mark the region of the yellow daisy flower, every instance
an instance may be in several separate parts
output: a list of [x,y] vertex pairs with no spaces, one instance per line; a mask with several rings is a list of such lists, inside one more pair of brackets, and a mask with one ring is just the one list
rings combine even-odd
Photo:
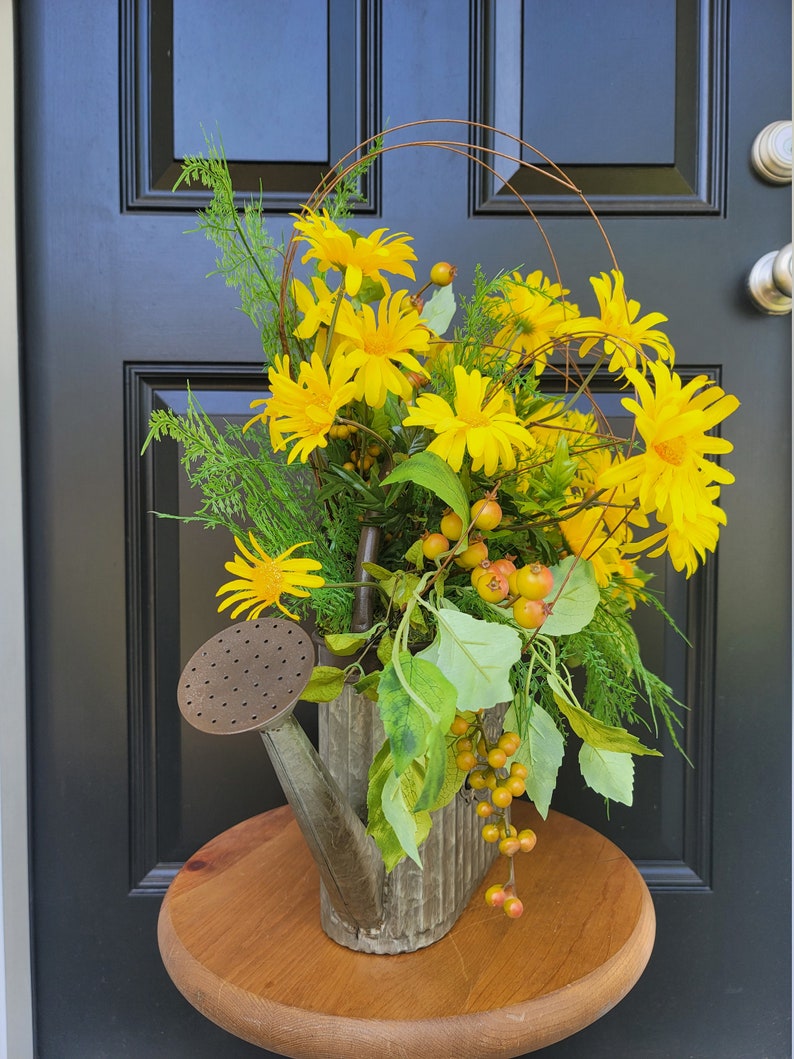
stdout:
[[[509,470],[516,466],[515,449],[522,453],[535,446],[534,439],[515,414],[511,398],[489,378],[475,369],[469,373],[459,364],[453,370],[456,393],[452,406],[437,394],[420,394],[403,422],[405,426],[421,426],[432,430],[438,435],[427,448],[441,457],[456,471],[460,470],[466,451],[472,457],[472,471],[483,469],[487,476],[492,477],[499,467]],[[488,399],[487,394],[492,387],[493,395]]]
[[705,488],[698,509],[684,519],[680,526],[669,525],[659,532],[643,540],[634,543],[625,551],[636,553],[643,551],[653,558],[668,553],[676,571],[685,571],[687,579],[698,568],[698,560],[705,562],[708,552],[715,552],[719,536],[719,527],[727,522],[726,513],[713,502],[719,497],[719,486],[712,485]]
[[560,330],[560,337],[585,336],[578,353],[583,357],[599,342],[603,342],[604,351],[610,359],[608,367],[611,372],[618,373],[637,366],[638,359],[643,371],[646,358],[640,352],[644,346],[654,350],[662,360],[674,363],[674,351],[666,335],[654,326],[668,318],[657,312],[649,313],[637,319],[641,303],[627,297],[624,290],[624,276],[619,270],[612,270],[614,285],[606,273],[601,273],[600,278],[590,277],[599,305],[600,317],[583,317],[566,323]]
[[316,334],[321,327],[328,326],[333,314],[335,302],[337,296],[335,292],[330,291],[326,284],[318,277],[312,277],[311,282],[314,294],[300,280],[293,280],[293,294],[297,308],[304,318],[294,331],[295,336],[301,339],[307,339]]
[[232,621],[248,609],[247,620],[256,620],[267,607],[275,604],[288,617],[297,620],[297,616],[286,609],[280,601],[283,593],[304,598],[311,596],[306,588],[319,588],[325,584],[324,578],[309,571],[321,570],[321,562],[308,558],[289,558],[297,548],[312,543],[307,541],[292,546],[275,559],[268,556],[250,531],[249,536],[254,552],[250,551],[242,541],[235,536],[235,541],[240,553],[232,561],[225,564],[225,569],[236,577],[220,587],[215,596],[232,593],[218,605],[218,613],[234,605],[230,616]]
[[600,507],[592,506],[580,509],[576,514],[560,522],[560,529],[571,552],[592,562],[598,585],[604,587],[610,583],[613,573],[622,572],[623,553],[619,541],[610,529],[604,517],[604,510]]
[[300,363],[298,381],[291,379],[289,357],[275,357],[269,372],[269,380],[272,396],[268,399],[258,399],[251,402],[251,409],[264,404],[264,409],[245,424],[245,430],[258,419],[269,423],[271,441],[274,451],[282,451],[289,442],[297,441],[288,455],[288,464],[298,457],[305,463],[313,449],[327,447],[327,435],[340,409],[353,400],[355,385],[350,379],[351,371],[343,356],[335,358],[328,376],[321,357],[315,350],[310,361]]
[[348,302],[344,303],[336,324],[336,331],[339,341],[337,356],[342,354],[354,377],[356,400],[364,399],[370,408],[382,408],[388,392],[396,394],[408,401],[413,393],[413,389],[400,366],[424,376],[428,374],[411,351],[422,352],[428,349],[430,332],[420,324],[420,318],[415,309],[404,310],[407,292],[403,290],[383,298],[378,305],[377,318],[371,305],[363,305],[356,313]]
[[292,214],[297,218],[294,227],[300,234],[297,240],[309,243],[309,248],[301,259],[303,263],[316,258],[319,270],[324,271],[330,267],[344,273],[344,289],[351,298],[357,294],[365,276],[377,281],[382,280],[381,271],[414,279],[416,275],[408,262],[416,260],[416,255],[408,243],[413,238],[405,233],[395,233],[385,238],[386,228],[375,229],[368,237],[343,230],[329,216],[326,209],[318,213],[307,208],[303,215]]
[[650,386],[648,380],[636,370],[627,369],[626,377],[635,386],[639,401],[626,397],[621,402],[635,417],[637,429],[645,444],[645,451],[615,465],[600,476],[601,486],[625,485],[630,495],[637,497],[641,510],[647,513],[656,512],[661,520],[682,534],[697,516],[711,507],[706,490],[711,483],[728,484],[734,480],[732,474],[706,456],[733,451],[732,443],[706,433],[737,409],[739,402],[735,396],[727,394],[703,374],[683,385],[680,377],[661,362],[649,362],[655,389]]
[[504,323],[493,339],[495,346],[507,352],[508,361],[512,364],[521,361],[533,363],[538,376],[543,372],[553,339],[564,322],[579,316],[578,307],[562,300],[569,292],[558,283],[553,283],[539,269],[522,278],[520,271],[515,271],[505,284],[503,294],[494,297],[491,304],[494,315]]

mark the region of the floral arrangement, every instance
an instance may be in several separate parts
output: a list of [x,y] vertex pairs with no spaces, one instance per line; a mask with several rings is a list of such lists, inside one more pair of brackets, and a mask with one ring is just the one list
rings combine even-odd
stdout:
[[[304,699],[329,702],[348,684],[377,703],[387,737],[370,770],[369,827],[390,870],[406,854],[418,862],[435,811],[466,783],[480,793],[475,810],[483,819],[483,837],[509,856],[533,848],[535,836],[510,827],[510,801],[525,792],[545,817],[568,738],[577,740],[583,781],[605,798],[632,804],[634,756],[659,754],[628,729],[641,723],[653,734],[660,718],[678,747],[676,703],[670,688],[644,666],[630,617],[637,606],[663,607],[640,564],[644,556],[667,555],[676,571],[689,578],[715,548],[726,516],[716,501],[733,476],[714,460],[732,446],[712,432],[739,404],[703,374],[683,382],[659,312],[642,313],[617,265],[591,279],[595,304],[583,309],[584,291],[573,302],[557,271],[513,270],[489,279],[477,267],[468,296],[454,295],[455,267],[433,262],[423,283],[410,235],[382,227],[362,235],[349,224],[358,180],[382,149],[379,139],[364,158],[338,170],[296,216],[290,243],[277,247],[268,236],[261,201],[253,200],[238,214],[225,157],[210,141],[208,156],[185,159],[182,180],[200,181],[214,193],[198,224],[219,249],[217,270],[239,293],[243,308],[261,333],[269,394],[252,402],[253,417],[244,426],[212,423],[191,394],[187,413],[153,412],[150,439],[168,435],[183,443],[185,471],[204,496],[194,519],[231,531],[236,544],[218,610],[254,619],[271,606],[295,621],[312,616],[334,663],[316,666]],[[627,437],[615,436],[590,388],[595,377],[613,379],[634,426]],[[520,902],[507,885],[487,895],[511,915],[520,914]],[[499,706],[504,714],[499,737],[487,738],[482,718]],[[297,255],[305,271],[302,280],[293,275]]]

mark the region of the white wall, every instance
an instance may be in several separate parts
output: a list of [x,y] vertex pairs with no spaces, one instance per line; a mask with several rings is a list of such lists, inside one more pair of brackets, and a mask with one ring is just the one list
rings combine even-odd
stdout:
[[0,201],[8,207],[0,213],[0,497],[3,501],[0,522],[0,671],[3,675],[3,694],[0,703],[0,950],[0,1055],[5,1059],[33,1059],[28,875],[26,707],[21,460],[19,379],[19,343],[16,232],[16,218],[10,204],[15,202],[16,129],[15,112],[14,0],[0,0]]

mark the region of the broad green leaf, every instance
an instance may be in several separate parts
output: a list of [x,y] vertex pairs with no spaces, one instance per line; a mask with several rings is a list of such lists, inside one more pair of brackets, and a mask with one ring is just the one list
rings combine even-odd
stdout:
[[377,657],[383,666],[387,665],[391,659],[393,647],[393,639],[390,633],[386,631],[379,641],[376,651]]
[[408,564],[420,570],[424,569],[424,556],[422,548],[422,540],[417,538],[405,553],[404,557]]
[[424,782],[419,795],[414,806],[414,811],[429,810],[433,808],[438,798],[446,777],[447,759],[447,742],[445,736],[445,732],[440,725],[435,725],[429,732],[425,760],[425,769]]
[[553,601],[564,581],[564,587],[559,598],[554,601],[552,613],[547,617],[542,627],[543,634],[548,636],[569,635],[579,631],[589,624],[601,599],[592,563],[574,556],[569,556],[551,569],[554,576],[554,587],[548,598]]
[[416,838],[416,821],[414,815],[406,804],[404,793],[398,776],[392,771],[387,777],[383,788],[381,802],[384,816],[392,828],[399,842],[406,854],[421,867]]
[[397,606],[403,606],[411,598],[421,579],[417,575],[403,571],[389,571],[373,563],[365,562],[361,565],[365,571],[375,578]]
[[432,492],[453,509],[467,526],[470,520],[470,509],[467,495],[459,478],[446,462],[434,453],[424,450],[413,455],[407,460],[399,464],[382,482],[384,486],[399,482],[410,481]]
[[379,301],[384,297],[385,290],[382,282],[374,280],[366,275],[362,280],[360,288],[356,296],[351,300],[355,309],[359,309],[361,305]]
[[473,710],[492,707],[498,703],[512,700],[513,693],[509,677],[511,668],[521,655],[521,639],[517,632],[509,626],[475,618],[462,612],[444,607],[437,612],[438,638],[421,655],[434,660],[439,669],[457,690],[458,709]]
[[596,792],[609,799],[631,806],[633,798],[634,761],[630,754],[618,753],[593,747],[584,742],[580,750],[579,757],[580,771],[586,783]]
[[[387,740],[376,756],[370,768],[367,800],[368,808],[368,824],[367,831],[374,839],[382,855],[387,871],[391,871],[405,857],[406,852],[395,829],[389,821],[384,811],[383,800],[385,786],[390,777],[394,778],[393,761]],[[429,812],[400,814],[400,820],[406,832],[408,844],[417,850],[429,833],[432,821]],[[406,808],[415,798],[419,780],[413,774],[413,770],[409,770],[400,780],[403,792],[403,804]],[[391,805],[395,813],[400,810]]]
[[542,707],[535,703],[531,708],[528,725],[519,727],[514,704],[509,707],[504,723],[505,730],[512,729],[521,733],[522,742],[513,758],[527,768],[526,786],[527,794],[543,818],[547,817],[552,796],[556,786],[558,771],[564,756],[564,739],[551,717]]
[[427,327],[440,336],[444,334],[452,320],[456,309],[456,304],[451,283],[447,286],[437,289],[432,296],[425,304],[420,315]]
[[429,808],[431,812],[436,811],[451,802],[458,792],[466,778],[467,773],[459,769],[456,762],[457,750],[455,745],[458,737],[447,735],[445,739],[446,747],[446,758],[444,779],[435,801]]
[[371,634],[372,630],[362,633],[350,633],[330,634],[324,635],[324,641],[327,648],[332,653],[339,656],[348,656],[363,648],[366,644]]
[[404,772],[412,762],[425,754],[431,729],[436,725],[448,729],[454,716],[457,697],[455,688],[434,665],[418,656],[403,651],[399,657],[402,676],[416,697],[412,696],[402,683],[391,660],[383,669],[378,688],[379,711],[391,748],[397,774]]
[[313,670],[309,682],[301,695],[301,699],[312,702],[327,702],[331,701],[340,695],[345,683],[346,671],[330,666],[316,666]]
[[371,701],[378,702],[378,686],[382,670],[377,670],[367,674],[358,681],[355,685],[355,690],[358,694],[362,694]]
[[594,748],[618,753],[655,756],[662,756],[660,751],[645,747],[635,736],[624,728],[606,725],[578,706],[573,705],[568,698],[564,698],[554,690],[555,703],[568,720],[574,732],[586,743]]

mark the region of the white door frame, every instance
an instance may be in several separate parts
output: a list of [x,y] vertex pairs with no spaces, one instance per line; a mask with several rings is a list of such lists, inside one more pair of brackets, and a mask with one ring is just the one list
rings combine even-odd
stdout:
[[[0,527],[0,671],[3,675],[3,694],[0,703],[0,903],[0,1055],[5,1059],[33,1059],[33,1030],[29,903],[26,663],[22,463],[21,459],[20,340],[18,301],[17,211],[0,212],[0,495],[4,499]],[[18,148],[15,96],[15,0],[0,0],[0,144],[0,202],[16,203],[15,182]]]

